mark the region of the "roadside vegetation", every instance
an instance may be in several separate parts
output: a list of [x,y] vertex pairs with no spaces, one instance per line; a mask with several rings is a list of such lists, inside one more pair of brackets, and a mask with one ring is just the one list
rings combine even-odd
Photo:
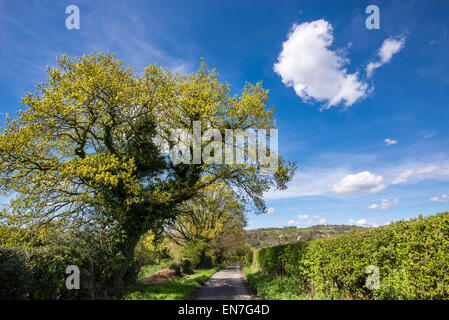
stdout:
[[[323,299],[449,299],[449,211],[428,217],[396,222],[387,226],[342,234],[334,237],[256,249],[252,255],[247,256],[248,265],[244,269],[248,281],[263,299],[300,299],[304,298]],[[378,281],[375,279],[378,270]]]
[[245,277],[248,283],[254,290],[257,294],[259,296],[266,300],[307,300],[312,298],[311,295],[303,292],[303,285],[298,278],[285,275],[280,275],[264,273],[259,270],[253,265],[249,264],[245,264],[242,269]]
[[120,289],[114,297],[115,299],[134,300],[181,300],[186,298],[190,295],[206,281],[223,266],[221,265],[210,268],[196,270],[191,274],[178,276],[173,279],[153,284],[146,284],[141,281],[134,285]]
[[157,272],[169,266],[165,263],[161,263],[161,264],[150,265],[146,265],[141,268],[138,274],[138,280],[141,281],[150,277],[156,273]]

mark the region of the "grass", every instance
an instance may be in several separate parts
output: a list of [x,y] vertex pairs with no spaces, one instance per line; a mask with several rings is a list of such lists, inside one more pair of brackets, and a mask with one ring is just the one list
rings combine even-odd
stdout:
[[141,281],[147,278],[148,278],[158,271],[166,267],[166,263],[160,263],[162,264],[153,265],[149,265],[142,267],[138,275],[138,280]]
[[150,285],[139,282],[136,285],[121,289],[119,293],[116,296],[117,299],[132,300],[182,300],[189,296],[195,289],[199,287],[216,272],[223,266],[217,266],[212,268],[206,269],[195,270],[193,274],[180,277],[160,283]]
[[257,295],[266,300],[309,300],[312,298],[310,294],[302,291],[302,287],[301,280],[292,277],[286,276],[267,275],[260,272],[250,265],[245,265],[243,268],[243,272],[247,281],[252,288],[256,291]]

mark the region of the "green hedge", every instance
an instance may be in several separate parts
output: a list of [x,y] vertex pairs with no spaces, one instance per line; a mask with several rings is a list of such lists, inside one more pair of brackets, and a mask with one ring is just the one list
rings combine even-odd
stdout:
[[31,277],[31,273],[28,269],[26,263],[28,259],[24,251],[23,250],[5,247],[0,247],[0,299],[21,299],[25,298],[30,289]]
[[[445,212],[431,217],[397,222],[390,225],[364,231],[352,232],[334,237],[259,249],[254,252],[254,265],[265,273],[284,274],[301,278],[311,293],[320,297],[336,299],[449,299],[449,213]],[[380,289],[370,290],[366,287],[367,269],[370,264],[379,268]]]
[[[1,285],[0,294],[0,299],[73,299],[85,294],[85,290],[68,290],[65,285],[65,280],[68,276],[65,272],[67,265],[78,265],[82,270],[82,263],[79,258],[71,256],[68,252],[44,249],[44,248],[24,250],[20,248],[0,247],[0,281]],[[80,279],[85,278],[81,272]]]
[[255,259],[257,263],[259,269],[267,273],[280,274],[284,271],[283,265],[283,261],[282,257],[285,249],[288,245],[280,245],[276,246],[268,247],[257,249],[255,255]]
[[[136,269],[128,268],[124,271],[124,266],[128,267],[129,263],[121,254],[114,251],[108,243],[92,240],[77,243],[73,241],[59,246],[35,247],[26,249],[0,246],[0,299],[90,299],[107,296],[110,291],[123,283],[116,280],[119,275],[125,284],[135,283],[137,275],[137,264],[133,265]],[[80,289],[67,290],[65,282],[69,274],[66,274],[66,269],[70,264],[78,267],[80,271]]]

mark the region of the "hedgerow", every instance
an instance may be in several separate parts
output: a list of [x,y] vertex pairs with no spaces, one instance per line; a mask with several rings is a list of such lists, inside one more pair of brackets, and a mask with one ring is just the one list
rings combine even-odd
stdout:
[[[307,290],[315,296],[333,299],[449,299],[449,213],[445,212],[434,216],[397,222],[387,226],[348,233],[334,237],[259,249],[254,252],[254,264],[264,273],[288,275],[301,278]],[[379,271],[380,288],[368,289],[366,283],[368,275],[367,267],[371,265],[376,266]]]
[[[52,299],[91,299],[105,296],[113,289],[117,287],[115,283],[118,273],[123,270],[122,265],[127,260],[108,243],[106,239],[99,237],[75,237],[62,236],[57,245],[51,243],[41,247],[20,248],[14,247],[0,246],[0,299]],[[66,268],[71,265],[78,266],[80,273],[80,289],[68,290],[65,282],[67,277]],[[127,283],[135,283],[134,273],[119,277],[127,280]]]

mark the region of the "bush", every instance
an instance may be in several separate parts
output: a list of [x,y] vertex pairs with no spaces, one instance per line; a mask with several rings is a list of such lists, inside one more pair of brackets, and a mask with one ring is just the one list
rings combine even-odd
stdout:
[[135,259],[140,267],[157,264],[162,260],[166,260],[170,258],[169,253],[169,248],[165,242],[161,241],[161,239],[156,237],[152,232],[148,232],[148,233],[142,236],[138,242],[134,251],[134,255]]
[[[378,228],[352,232],[333,237],[286,245],[264,248],[254,251],[254,265],[265,273],[276,274],[286,273],[303,280],[309,291],[326,298],[341,299],[449,299],[449,213],[445,212],[431,217],[402,221]],[[371,265],[378,267],[380,274],[380,288],[371,290],[366,287],[367,269]]]
[[245,262],[249,264],[252,264],[253,262],[253,260],[254,252],[252,252],[248,253],[245,257]]
[[197,242],[195,243],[187,243],[181,248],[180,252],[176,255],[175,259],[180,261],[183,259],[187,259],[190,261],[192,268],[196,268],[201,265],[201,261],[204,256],[210,255],[211,245],[207,243],[201,242]]
[[278,274],[282,274],[284,270],[283,265],[283,261],[282,256],[287,245],[278,245],[280,246],[275,246],[257,249],[258,253],[256,254],[257,264],[261,271],[268,273]]
[[203,252],[200,258],[200,262],[198,266],[200,268],[210,268],[214,265],[213,260],[213,258],[209,255],[208,255],[204,252]]
[[[1,284],[0,299],[18,299],[22,298],[35,299],[92,299],[98,297],[106,296],[110,290],[118,286],[116,279],[124,275],[125,283],[135,283],[138,269],[136,262],[130,262],[113,248],[107,240],[94,237],[80,237],[75,238],[64,236],[57,240],[58,244],[50,244],[44,247],[22,249],[7,247],[0,247],[0,278]],[[70,264],[78,267],[80,271],[80,290],[70,290],[66,288],[65,280],[69,276],[65,270]]]
[[175,262],[173,262],[169,265],[169,269],[173,270],[175,271],[175,275],[177,276],[181,276],[182,275],[181,268],[179,264]]
[[193,273],[191,260],[183,258],[185,259],[181,259],[180,265],[181,269],[181,272],[185,274],[189,274]]
[[27,257],[24,250],[6,247],[0,247],[0,299],[21,299],[26,298],[31,280],[31,275],[27,267]]
[[[48,299],[75,298],[78,296],[82,295],[82,291],[66,289],[65,280],[68,275],[65,272],[68,265],[77,265],[82,271],[80,260],[70,255],[70,252],[62,250],[45,248],[40,248],[38,249],[29,250],[29,258],[28,267],[32,275],[32,279],[29,294],[29,298],[34,299]],[[86,279],[81,273],[80,275],[80,280]]]
[[[24,250],[25,249],[6,247],[0,247],[0,280],[2,284],[0,291],[0,299],[47,299],[76,298],[85,293],[85,291],[77,290],[68,290],[65,285],[65,280],[67,276],[65,272],[67,266],[72,264],[80,266],[81,265],[78,259],[70,257],[68,253],[59,251],[40,248]],[[85,278],[81,275],[81,279]]]

